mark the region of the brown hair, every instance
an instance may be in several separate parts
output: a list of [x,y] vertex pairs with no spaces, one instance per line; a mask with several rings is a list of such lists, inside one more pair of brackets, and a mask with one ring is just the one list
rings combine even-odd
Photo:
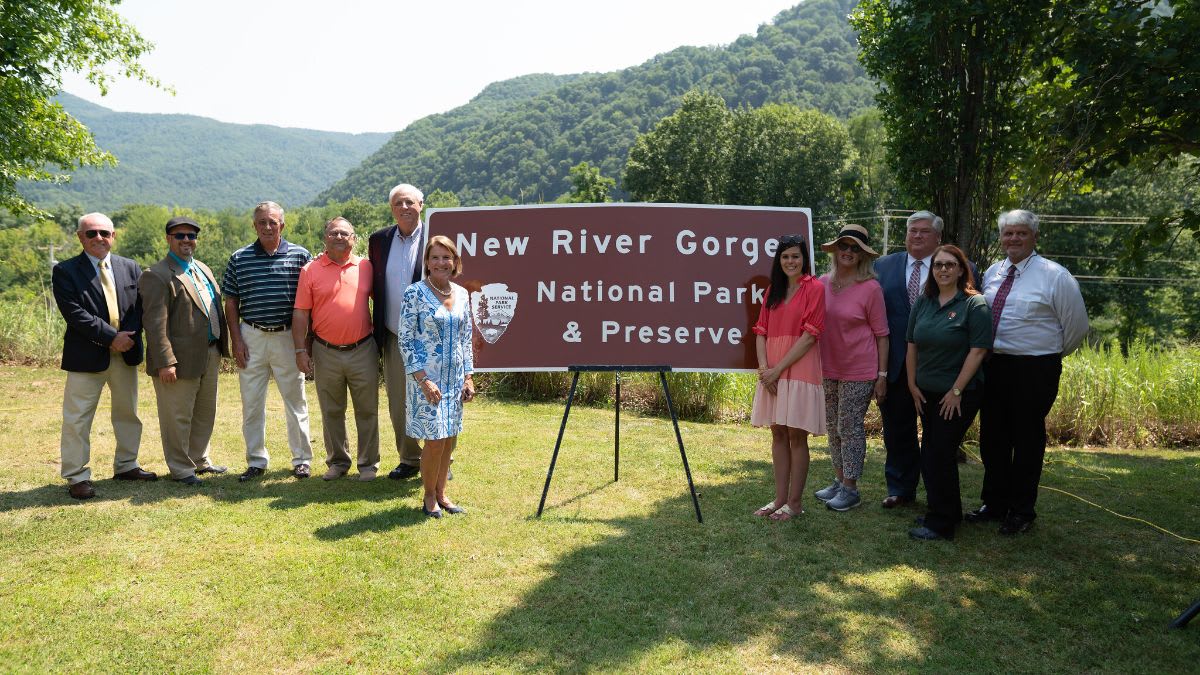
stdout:
[[980,294],[974,284],[974,274],[965,254],[961,249],[953,245],[940,245],[934,252],[931,258],[931,269],[924,288],[924,295],[932,299],[937,299],[939,291],[937,283],[933,276],[932,265],[939,253],[946,253],[954,257],[959,267],[964,273],[957,278],[957,288],[968,296]]

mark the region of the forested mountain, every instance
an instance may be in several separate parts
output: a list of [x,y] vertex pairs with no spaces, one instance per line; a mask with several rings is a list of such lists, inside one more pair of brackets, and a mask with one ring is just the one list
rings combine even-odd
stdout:
[[62,92],[57,100],[92,131],[99,146],[115,155],[120,163],[116,167],[86,168],[76,171],[68,184],[28,183],[19,186],[22,194],[44,208],[68,203],[90,210],[112,210],[126,203],[152,203],[214,209],[243,208],[268,198],[286,205],[303,205],[382,145],[389,135],[385,133],[352,134],[258,125],[229,124],[197,116],[116,112]]
[[519,202],[550,201],[570,190],[569,168],[586,160],[607,176],[619,177],[634,138],[677,109],[683,94],[694,87],[717,93],[731,106],[790,103],[846,118],[872,105],[876,87],[857,64],[857,41],[846,19],[857,0],[809,0],[780,14],[770,23],[724,47],[680,47],[632,68],[609,73],[581,75],[541,94],[532,86],[507,86],[502,104],[486,90],[465,106],[413,122],[316,199],[318,204],[358,197],[373,203],[385,199],[388,189],[399,181],[413,183],[428,192],[437,189],[455,192],[464,204],[493,203],[509,199]]

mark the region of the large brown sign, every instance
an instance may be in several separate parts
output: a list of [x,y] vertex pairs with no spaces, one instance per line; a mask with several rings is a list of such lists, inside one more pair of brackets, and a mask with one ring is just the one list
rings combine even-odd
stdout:
[[664,365],[680,371],[740,371],[756,369],[754,325],[766,290],[779,235],[802,234],[808,242],[812,259],[811,210],[804,208],[639,204],[589,204],[431,209],[427,218],[430,235],[445,235],[455,242],[463,259],[463,275],[454,280],[469,290],[475,327],[475,366],[478,371],[528,371],[563,370],[572,365]]

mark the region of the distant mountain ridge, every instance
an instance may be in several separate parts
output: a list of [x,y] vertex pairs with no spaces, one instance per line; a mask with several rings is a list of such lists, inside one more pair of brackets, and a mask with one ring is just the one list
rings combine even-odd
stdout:
[[392,135],[387,133],[354,134],[258,125],[231,124],[191,115],[116,112],[63,92],[56,99],[91,130],[99,146],[117,156],[118,167],[82,168],[65,184],[25,183],[18,188],[27,198],[44,207],[70,203],[90,210],[113,210],[127,203],[149,203],[211,209],[246,208],[267,198],[287,205],[304,205],[379,147]]
[[609,73],[582,74],[559,83],[548,77],[518,84],[500,83],[497,92],[508,94],[499,103],[485,91],[465,106],[416,120],[316,198],[316,205],[357,198],[372,202],[385,200],[388,189],[399,181],[415,184],[427,192],[438,189],[456,192],[463,204],[551,201],[570,190],[569,168],[586,160],[610,177],[619,177],[634,139],[678,108],[680,97],[694,87],[719,93],[730,106],[790,103],[846,118],[872,105],[877,88],[857,63],[857,39],[846,18],[858,0],[809,0],[780,13],[772,22],[724,47],[680,47],[634,67]]

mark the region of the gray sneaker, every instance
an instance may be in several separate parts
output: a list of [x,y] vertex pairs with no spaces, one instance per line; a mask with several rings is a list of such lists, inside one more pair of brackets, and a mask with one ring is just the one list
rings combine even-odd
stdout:
[[857,490],[843,486],[833,499],[827,501],[826,505],[829,509],[841,512],[847,511],[860,505],[861,499]]
[[842,484],[835,478],[831,485],[815,492],[814,495],[817,499],[823,502],[827,502],[836,497],[842,486]]

